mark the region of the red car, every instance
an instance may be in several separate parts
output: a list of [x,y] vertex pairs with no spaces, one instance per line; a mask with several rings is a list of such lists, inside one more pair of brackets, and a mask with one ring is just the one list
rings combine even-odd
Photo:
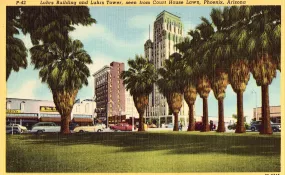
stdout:
[[[132,131],[132,125],[131,125],[127,123],[119,123],[113,126],[110,126],[110,129],[112,129],[116,131]],[[136,129],[136,127],[133,128]]]

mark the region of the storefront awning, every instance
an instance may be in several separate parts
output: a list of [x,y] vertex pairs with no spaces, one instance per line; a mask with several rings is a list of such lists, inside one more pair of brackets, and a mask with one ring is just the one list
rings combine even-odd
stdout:
[[20,116],[6,116],[6,119],[17,119],[30,120],[36,120],[39,118],[37,117],[29,116],[31,117],[27,116],[22,117]]

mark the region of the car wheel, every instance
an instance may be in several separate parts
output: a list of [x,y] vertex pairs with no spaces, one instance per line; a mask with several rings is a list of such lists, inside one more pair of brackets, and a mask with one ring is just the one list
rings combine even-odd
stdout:
[[273,132],[277,132],[277,128],[272,128],[273,130]]
[[102,130],[100,129],[98,129],[97,132],[102,132]]
[[78,132],[82,133],[85,131],[81,130]]
[[44,132],[42,130],[38,130],[37,133],[38,134],[42,134]]
[[254,132],[255,131],[255,127],[252,127],[251,130],[252,131]]

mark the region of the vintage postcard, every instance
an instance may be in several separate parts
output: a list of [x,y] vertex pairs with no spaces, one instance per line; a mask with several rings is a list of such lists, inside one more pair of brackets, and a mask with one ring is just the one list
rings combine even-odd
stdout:
[[134,174],[175,173],[188,174],[241,174],[284,175],[284,130],[284,77],[284,48],[284,2],[280,0],[262,1],[248,0],[48,0],[1,0],[1,85],[1,126],[6,128],[6,132],[2,131],[1,174],[53,174],[57,173],[74,174],[106,174],[113,173]]

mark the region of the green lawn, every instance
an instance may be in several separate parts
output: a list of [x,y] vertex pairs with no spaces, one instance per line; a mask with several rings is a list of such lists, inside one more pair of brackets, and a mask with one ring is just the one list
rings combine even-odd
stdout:
[[133,132],[116,132],[112,133],[94,133],[74,134],[65,136],[54,134],[50,134],[38,136],[34,135],[7,135],[6,152],[7,168],[6,172],[109,172],[280,172],[280,154],[281,150],[280,141],[280,134],[275,134],[271,136],[265,136],[254,133],[239,134],[229,133],[220,134],[213,132],[209,133],[191,132],[147,132],[143,133]]

